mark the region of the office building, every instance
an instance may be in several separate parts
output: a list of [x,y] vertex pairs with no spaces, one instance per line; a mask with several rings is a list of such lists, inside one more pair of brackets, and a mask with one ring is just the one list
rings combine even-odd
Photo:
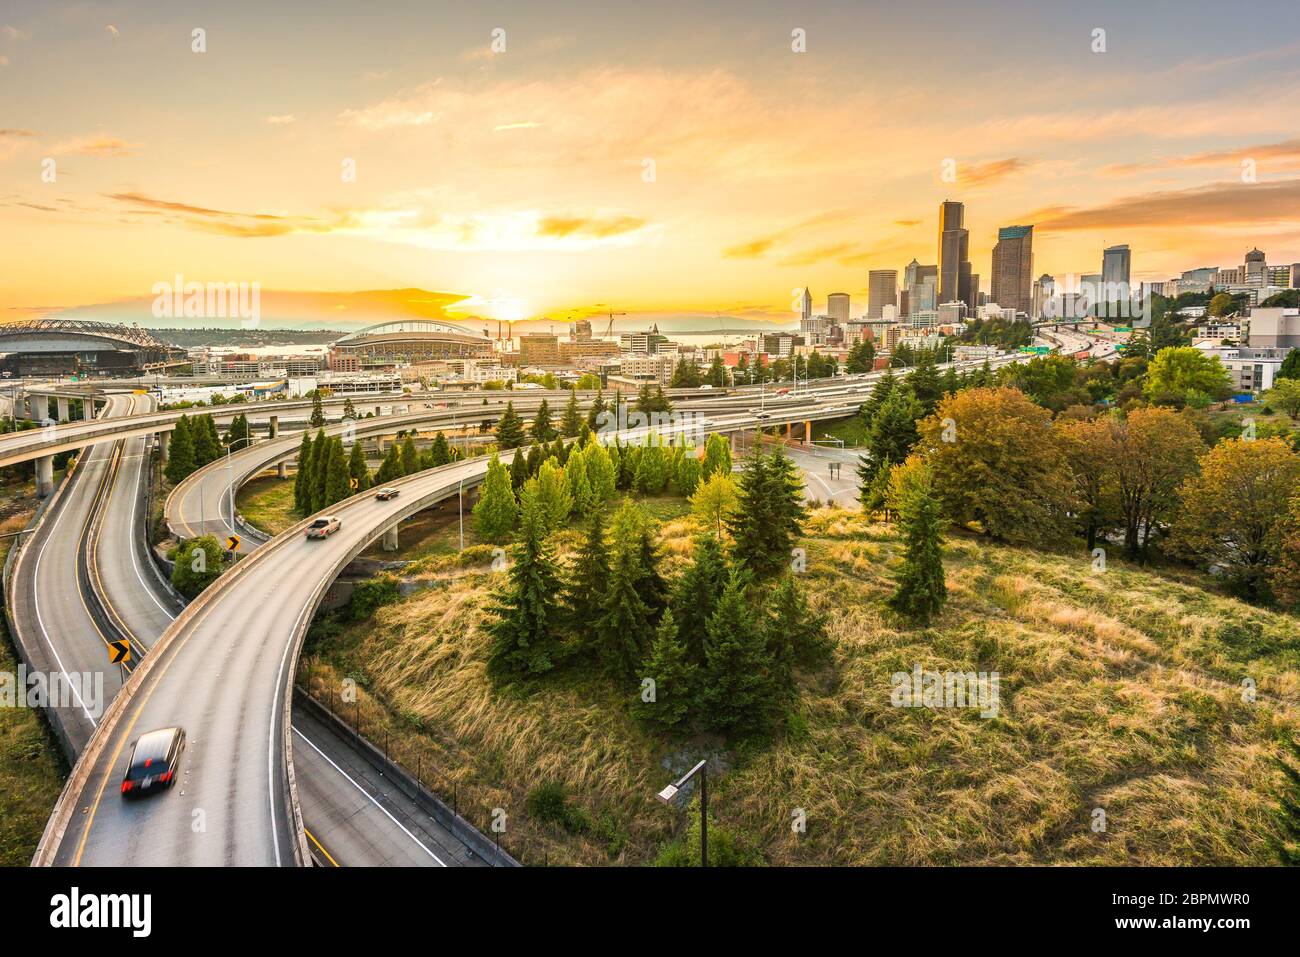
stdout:
[[1124,295],[1130,281],[1131,263],[1130,247],[1125,244],[1106,248],[1103,253],[1102,273],[1100,278],[1104,286],[1107,300]]
[[1032,249],[1033,226],[1010,226],[999,229],[997,242],[992,255],[991,299],[1001,307],[1028,315],[1033,314]]
[[809,289],[805,287],[802,298],[801,319],[806,320],[812,318],[812,298]]
[[849,293],[833,293],[828,296],[827,305],[827,313],[833,325],[842,325],[847,323],[849,319],[850,301]]
[[884,306],[898,306],[897,270],[871,270],[869,274],[868,307],[866,315],[867,319],[877,319],[881,318]]
[[971,305],[971,265],[969,261],[969,233],[963,226],[964,216],[964,205],[958,201],[945,201],[940,205],[938,235],[937,294],[940,302],[945,303],[959,300]]

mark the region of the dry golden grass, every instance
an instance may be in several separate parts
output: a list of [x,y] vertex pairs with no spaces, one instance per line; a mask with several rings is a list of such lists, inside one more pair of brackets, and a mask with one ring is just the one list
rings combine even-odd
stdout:
[[[1196,586],[1194,578],[1141,571],[1113,561],[1105,574],[1093,574],[1087,559],[1005,548],[957,537],[947,547],[949,605],[929,629],[913,629],[883,609],[898,548],[891,529],[843,509],[821,509],[807,522],[807,584],[836,646],[832,667],[803,676],[796,712],[768,745],[722,754],[728,770],[711,779],[712,805],[721,823],[751,834],[774,864],[1268,864],[1277,743],[1300,720],[1300,649],[1295,618],[1256,609]],[[347,675],[361,679],[367,726],[386,727],[409,764],[436,769],[466,815],[484,825],[495,806],[510,813],[507,842],[532,863],[646,863],[683,822],[653,799],[674,769],[703,753],[720,753],[718,741],[661,742],[627,716],[628,690],[574,668],[545,679],[530,693],[494,690],[485,675],[486,640],[480,628],[492,577],[472,570],[378,613],[362,626],[318,626],[313,643],[317,694]],[[890,676],[918,663],[927,670],[996,671],[1001,675],[1000,715],[986,720],[970,709],[897,709],[889,704]],[[546,781],[560,781],[595,824],[579,837],[528,818],[526,794]],[[666,568],[675,573],[688,558],[694,521],[675,517],[661,529]],[[807,833],[797,836],[789,825],[797,808],[807,814]],[[1258,683],[1259,701],[1243,702],[1242,679]],[[1107,815],[1104,833],[1089,827],[1098,807]],[[579,535],[558,535],[563,551],[576,547]]]

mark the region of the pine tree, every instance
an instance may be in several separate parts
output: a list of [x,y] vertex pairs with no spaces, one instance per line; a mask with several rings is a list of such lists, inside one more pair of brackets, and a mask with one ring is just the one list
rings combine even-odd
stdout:
[[802,496],[802,483],[796,466],[778,444],[769,458],[758,445],[747,461],[740,480],[739,501],[736,509],[725,521],[734,538],[733,552],[735,560],[741,563],[758,579],[766,578],[785,567],[789,562],[794,542],[802,531],[802,523],[807,511]]
[[591,406],[588,411],[586,419],[586,423],[593,433],[600,432],[601,423],[601,414],[605,412],[606,408],[602,390],[598,389]]
[[451,460],[451,455],[446,436],[441,430],[436,435],[430,450],[430,459],[431,467],[438,467],[444,465],[449,464]]
[[319,390],[312,390],[312,410],[310,418],[310,428],[321,429],[325,423],[325,418],[322,405],[321,394]]
[[812,610],[803,591],[798,585],[793,574],[786,574],[777,585],[769,599],[767,620],[767,644],[777,691],[789,700],[795,693],[794,669],[797,664],[810,665],[824,664],[830,660],[830,643],[825,633],[826,619]]
[[669,477],[663,451],[659,446],[651,444],[642,448],[634,480],[634,489],[648,495],[657,495],[662,493]]
[[[507,469],[501,464],[497,454],[493,453],[488,465],[480,497],[473,510],[473,517],[476,529],[485,540],[502,543],[510,534],[518,518],[518,506]],[[539,520],[544,520],[538,511]]]
[[706,377],[709,384],[717,388],[725,387],[726,383],[726,369],[721,355],[715,355],[712,360]]
[[705,652],[706,662],[702,677],[701,703],[709,726],[724,733],[746,736],[765,730],[775,705],[766,636],[749,603],[747,577],[741,570],[733,570],[706,627]]
[[193,451],[195,467],[200,468],[216,460],[221,455],[219,439],[216,434],[215,425],[210,415],[199,415],[191,422],[191,434],[193,442]]
[[349,478],[347,462],[341,439],[335,435],[329,440],[326,476],[325,499],[325,507],[331,506],[349,497]]
[[869,462],[902,462],[907,458],[918,438],[916,423],[919,413],[919,407],[903,389],[892,391],[877,411],[871,423],[867,443]]
[[359,440],[354,440],[349,457],[348,466],[349,478],[355,481],[355,488],[350,489],[351,494],[367,490],[370,486],[370,479],[362,444]]
[[942,541],[943,523],[940,500],[934,490],[930,466],[914,460],[902,468],[893,470],[890,504],[897,514],[900,532],[905,548],[903,561],[895,577],[896,590],[889,600],[890,607],[922,625],[940,610],[947,598],[942,555]]
[[870,516],[885,508],[887,503],[889,479],[893,464],[887,454],[878,464],[873,462],[866,456],[860,456],[857,472],[860,483],[859,498],[863,511]]
[[562,598],[569,630],[583,648],[595,645],[593,627],[604,615],[604,596],[609,583],[610,569],[604,528],[600,511],[591,513],[583,543],[576,555],[567,575]]
[[512,487],[516,493],[520,492],[529,476],[528,457],[521,450],[513,455],[510,467],[510,475]]
[[523,445],[525,438],[522,420],[514,409],[513,402],[510,400],[496,427],[497,444],[500,449],[505,450],[514,449]]
[[660,557],[655,537],[656,530],[652,523],[643,518],[638,553],[638,559],[640,568],[637,586],[638,593],[645,605],[651,621],[656,623],[668,604],[669,587],[659,571]]
[[583,424],[583,420],[579,406],[576,391],[571,389],[569,397],[560,423],[560,433],[566,437],[577,437]]
[[905,381],[908,390],[917,403],[920,411],[916,418],[922,417],[932,413],[943,393],[943,386],[937,368],[934,355],[932,350],[924,350],[918,358],[916,365]]
[[695,538],[693,560],[677,581],[673,591],[672,605],[676,610],[679,636],[691,662],[702,666],[705,661],[705,641],[707,626],[728,579],[727,564],[718,541],[712,534],[704,533]]
[[548,400],[543,398],[534,416],[531,429],[532,434],[536,442],[541,443],[549,442],[555,437],[556,432],[551,423],[551,418]]
[[[687,660],[686,650],[678,638],[678,629],[671,610],[664,613],[647,656],[640,669],[641,684],[637,690],[633,705],[634,716],[664,731],[670,731],[682,725],[695,707],[697,667]],[[647,700],[647,689],[644,682],[648,679],[653,682],[651,700]]]
[[168,459],[165,469],[166,478],[175,486],[195,470],[194,450],[189,418],[183,414],[175,425],[169,444]]
[[595,629],[597,650],[601,663],[611,674],[626,678],[632,678],[654,634],[651,615],[639,591],[642,578],[641,543],[641,519],[634,505],[626,503],[616,514],[611,530],[609,585],[605,593],[602,612]]
[[583,460],[590,486],[598,504],[602,503],[616,495],[616,468],[606,447],[597,442],[593,442],[583,451]]
[[402,475],[413,475],[420,470],[420,452],[416,451],[415,440],[412,436],[408,436],[402,440],[402,454],[400,458],[402,462]]
[[328,506],[327,491],[329,448],[330,442],[322,430],[318,430],[317,435],[313,443],[312,476],[312,512],[318,511]]
[[564,470],[565,483],[574,513],[581,515],[587,515],[600,505],[600,500],[590,482],[586,465],[586,450],[577,449],[571,454]]
[[349,420],[355,420],[357,417],[357,413],[351,397],[344,398],[345,400],[342,411],[342,418]]
[[400,454],[399,447],[395,443],[390,445],[380,465],[374,476],[374,486],[384,486],[402,476]]
[[544,448],[539,444],[534,444],[529,448],[526,461],[528,469],[528,473],[530,477],[535,477],[538,473],[542,464],[547,457]]
[[[525,503],[521,516],[519,541],[513,550],[506,588],[490,604],[488,610],[495,618],[485,628],[491,639],[488,670],[495,677],[523,674],[539,674],[550,670],[560,661],[563,652],[559,624],[560,609],[553,602],[560,589],[560,577],[552,552],[546,541],[545,522],[540,506],[534,499]],[[489,477],[495,473],[494,483],[499,493],[509,495],[513,509],[513,499],[506,470],[493,455],[496,469],[489,468]]]
[[307,490],[311,488],[310,461],[312,446],[309,431],[303,431],[296,462],[296,469],[294,491],[294,505],[295,511],[302,515],[310,514],[309,503],[309,494]]
[[893,394],[898,387],[898,382],[891,368],[887,367],[877,380],[867,401],[859,411],[869,424],[873,421],[877,412],[889,396]]

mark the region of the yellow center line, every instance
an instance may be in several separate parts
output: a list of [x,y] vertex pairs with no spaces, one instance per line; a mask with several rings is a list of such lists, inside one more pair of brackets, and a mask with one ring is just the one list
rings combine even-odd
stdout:
[[304,831],[306,835],[318,849],[335,868],[340,868],[339,864],[309,830],[304,827]]

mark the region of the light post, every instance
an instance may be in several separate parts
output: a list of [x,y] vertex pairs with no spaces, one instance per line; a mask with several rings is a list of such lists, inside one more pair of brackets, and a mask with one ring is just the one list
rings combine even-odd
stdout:
[[707,868],[708,864],[707,847],[707,804],[708,800],[707,779],[707,759],[701,761],[681,778],[663,789],[657,796],[663,803],[670,804],[675,800],[679,792],[692,777],[699,775],[701,788],[701,866]]

